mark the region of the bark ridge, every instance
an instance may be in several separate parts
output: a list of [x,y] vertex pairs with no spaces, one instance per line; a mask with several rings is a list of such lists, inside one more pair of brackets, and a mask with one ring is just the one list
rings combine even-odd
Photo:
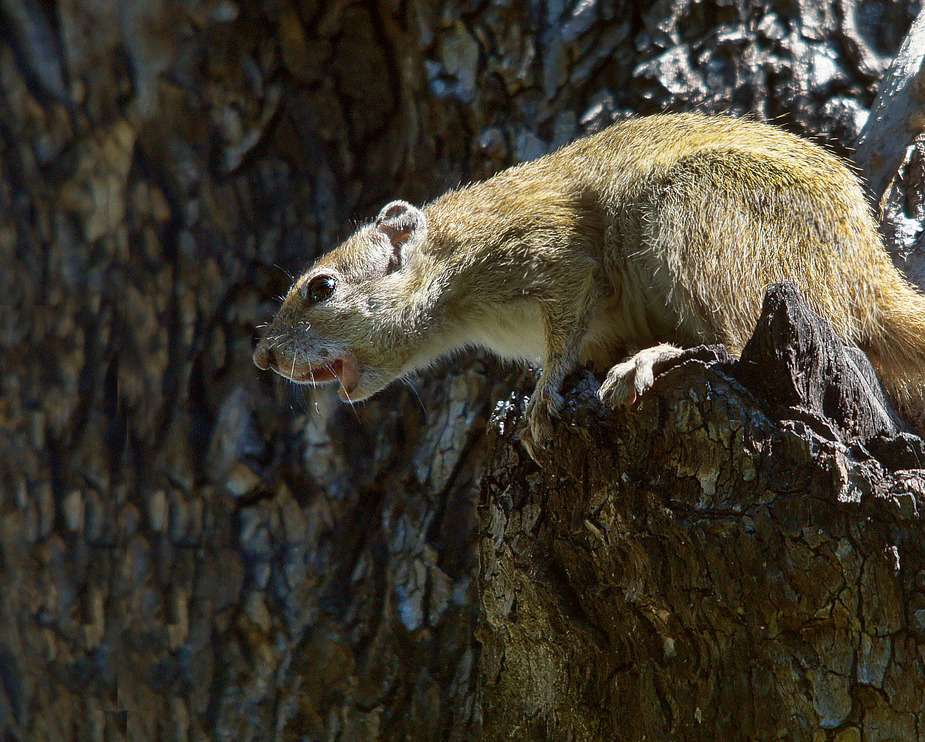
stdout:
[[808,310],[791,285],[770,288],[756,332],[740,362],[731,362],[721,348],[695,348],[659,377],[635,408],[624,414],[607,415],[594,403],[594,379],[582,375],[571,390],[559,431],[540,469],[528,460],[510,434],[497,434],[501,447],[483,481],[480,540],[482,621],[481,697],[486,740],[709,739],[916,739],[925,727],[925,700],[921,694],[925,640],[925,598],[921,574],[925,559],[923,441],[907,433],[882,396],[866,357],[845,346],[825,323]]

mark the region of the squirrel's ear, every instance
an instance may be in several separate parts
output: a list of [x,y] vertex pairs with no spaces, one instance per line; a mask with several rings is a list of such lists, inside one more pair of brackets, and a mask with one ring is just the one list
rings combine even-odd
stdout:
[[402,201],[393,201],[385,206],[378,215],[374,223],[376,231],[387,239],[392,248],[393,254],[389,269],[395,269],[401,262],[402,249],[420,241],[426,233],[426,219],[422,211],[409,203]]

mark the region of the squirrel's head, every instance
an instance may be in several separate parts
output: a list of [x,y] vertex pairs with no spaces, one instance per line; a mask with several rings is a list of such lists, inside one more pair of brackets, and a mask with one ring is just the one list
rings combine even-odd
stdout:
[[340,381],[340,397],[348,402],[367,398],[413,368],[415,319],[410,308],[414,303],[414,294],[421,289],[421,274],[427,259],[422,250],[427,237],[427,221],[421,210],[401,200],[386,204],[375,220],[350,236],[344,243],[319,259],[291,286],[282,306],[253,354],[254,363],[263,370],[271,369],[292,381],[315,385]]

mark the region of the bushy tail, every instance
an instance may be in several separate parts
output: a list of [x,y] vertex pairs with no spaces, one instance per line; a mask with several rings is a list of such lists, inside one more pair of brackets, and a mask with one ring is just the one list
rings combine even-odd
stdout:
[[903,413],[923,433],[925,422],[925,297],[892,269],[881,285],[877,315],[866,339],[865,348],[888,392]]

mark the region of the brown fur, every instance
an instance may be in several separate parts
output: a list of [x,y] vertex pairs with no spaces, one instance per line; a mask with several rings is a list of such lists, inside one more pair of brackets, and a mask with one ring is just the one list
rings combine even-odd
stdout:
[[[737,355],[754,328],[765,286],[785,278],[795,282],[813,309],[829,320],[842,337],[866,350],[894,399],[908,406],[920,399],[925,367],[925,299],[893,268],[856,178],[839,159],[811,143],[762,123],[683,113],[634,119],[583,139],[535,161],[511,168],[485,181],[448,192],[421,210],[399,201],[388,205],[375,222],[359,230],[296,281],[270,330],[255,351],[256,364],[305,381],[327,365],[339,372],[343,398],[361,399],[456,348],[479,344],[505,357],[542,363],[543,372],[529,406],[526,440],[534,449],[550,432],[563,377],[585,359],[610,372],[600,394],[609,403],[630,401],[651,382],[652,366],[675,353],[673,345],[723,342]],[[338,287],[331,299],[309,306],[305,298],[306,285],[321,273],[335,277]],[[618,365],[624,357],[657,345],[657,349]]]

